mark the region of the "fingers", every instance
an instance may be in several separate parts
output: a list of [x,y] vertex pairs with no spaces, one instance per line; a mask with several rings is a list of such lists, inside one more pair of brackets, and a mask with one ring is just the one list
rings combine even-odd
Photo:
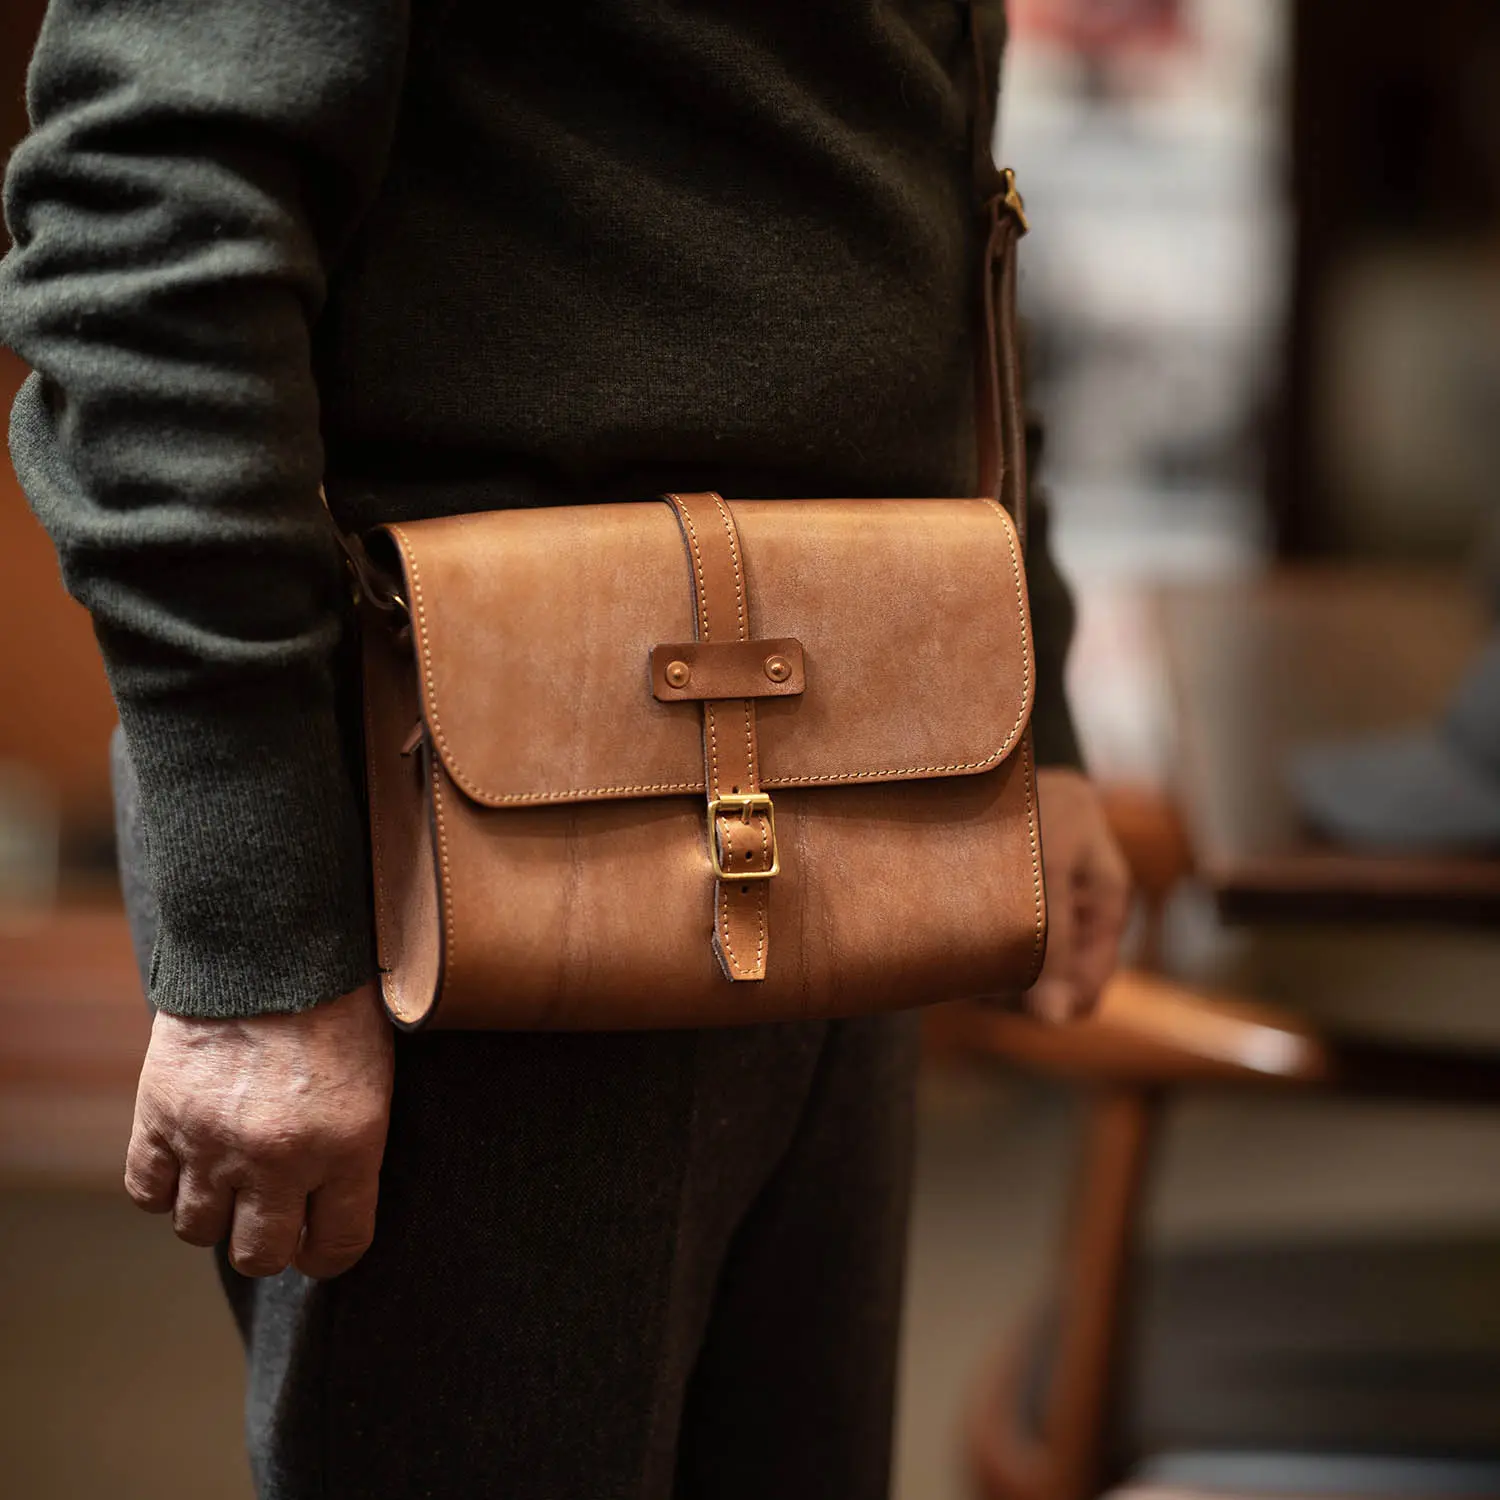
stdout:
[[1107,913],[1080,923],[1072,969],[1079,989],[1087,999],[1087,1004],[1093,1005],[1118,967],[1125,915],[1123,905],[1119,914]]
[[180,1178],[172,1211],[174,1232],[186,1243],[205,1248],[220,1243],[229,1232],[233,1206],[233,1192],[227,1184],[185,1169]]
[[326,1278],[338,1275],[352,1267],[363,1255],[373,1240],[378,1192],[378,1175],[372,1172],[364,1176],[332,1182],[317,1190],[309,1200],[307,1214],[307,1234],[295,1260],[298,1269],[308,1276]]
[[[126,1190],[144,1209],[170,1214],[179,1237],[196,1246],[226,1245],[230,1265],[250,1277],[277,1274],[306,1252],[308,1269],[316,1275],[332,1275],[352,1264],[369,1244],[393,1079],[392,1033],[371,985],[306,1011],[267,1014],[234,1021],[156,1014],[137,1095],[136,1120],[126,1166]],[[324,1192],[310,1226],[308,1195],[321,1185],[346,1184]]]
[[290,1265],[296,1255],[307,1212],[306,1192],[283,1185],[262,1183],[243,1188],[235,1195],[228,1249],[229,1262],[240,1274],[251,1277],[264,1277],[278,1274]]
[[162,1214],[172,1211],[177,1194],[179,1167],[176,1155],[156,1136],[136,1123],[127,1152],[124,1179],[126,1192],[136,1204],[146,1212]]
[[1038,1020],[1054,1025],[1061,1025],[1076,1019],[1088,1007],[1077,985],[1066,979],[1058,978],[1043,978],[1025,995],[1026,1010]]

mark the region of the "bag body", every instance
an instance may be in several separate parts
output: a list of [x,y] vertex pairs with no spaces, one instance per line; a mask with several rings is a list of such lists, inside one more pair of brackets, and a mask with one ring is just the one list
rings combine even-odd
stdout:
[[1029,732],[1034,674],[1020,545],[1011,519],[993,499],[734,501],[707,494],[648,503],[501,511],[386,527],[409,612],[363,606],[368,765],[379,953],[386,1003],[397,1024],[538,1029],[702,1026],[853,1014],[1025,989],[1044,953],[1045,911]]

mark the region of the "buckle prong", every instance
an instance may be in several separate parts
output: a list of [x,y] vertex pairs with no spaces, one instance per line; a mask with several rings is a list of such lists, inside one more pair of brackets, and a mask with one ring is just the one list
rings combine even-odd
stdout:
[[[715,877],[722,880],[748,881],[767,880],[780,873],[779,851],[777,842],[774,807],[770,794],[763,792],[726,794],[709,800],[707,810],[709,851]],[[763,813],[768,820],[771,861],[770,869],[749,871],[727,869],[723,864],[720,852],[717,819],[725,815],[738,815],[748,826],[752,813]]]

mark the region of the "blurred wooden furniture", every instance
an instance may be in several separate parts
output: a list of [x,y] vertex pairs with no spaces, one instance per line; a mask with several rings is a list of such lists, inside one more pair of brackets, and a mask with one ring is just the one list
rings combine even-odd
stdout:
[[[107,745],[115,714],[88,614],[65,593],[51,542],[28,508],[7,458],[0,458],[0,643],[0,699],[16,711],[0,714],[0,763],[16,761],[39,775],[55,797],[66,854],[82,847],[92,852],[110,821]],[[25,372],[16,356],[0,347],[0,411],[7,413]]]
[[1197,875],[1212,892],[1226,920],[1411,918],[1486,923],[1500,919],[1500,859],[1380,858],[1340,850],[1303,829],[1283,783],[1283,756],[1298,744],[1433,721],[1488,628],[1477,601],[1461,577],[1419,572],[1307,568],[1247,581],[1163,588],[1157,596],[1161,640],[1173,686],[1179,745],[1181,807]]
[[[934,1047],[960,1049],[1069,1081],[1086,1091],[1084,1144],[1060,1274],[1056,1310],[1046,1339],[1033,1335],[1006,1349],[978,1383],[967,1426],[969,1456],[982,1500],[1089,1500],[1123,1478],[1117,1444],[1123,1403],[1137,1243],[1154,1133],[1172,1092],[1186,1087],[1241,1086],[1340,1092],[1392,1099],[1500,1103],[1500,1061],[1459,1052],[1330,1037],[1269,1007],[1200,994],[1154,976],[1124,972],[1112,983],[1096,1018],[1063,1029],[977,1006],[940,1008],[926,1022]],[[1265,1265],[1235,1250],[1209,1271],[1238,1298],[1276,1305],[1276,1278],[1289,1275],[1287,1252]],[[1469,1495],[1500,1494],[1500,1428],[1496,1423],[1494,1464],[1480,1467],[1480,1489],[1472,1465],[1459,1476]],[[1246,1458],[1238,1485],[1228,1478],[1229,1493],[1261,1493],[1246,1478],[1292,1461],[1284,1453],[1260,1452],[1260,1469]],[[1333,1267],[1334,1278],[1370,1275],[1361,1244]],[[1214,1491],[1212,1463],[1177,1474],[1189,1490]],[[1306,1463],[1290,1465],[1295,1487],[1317,1494],[1321,1481]],[[1203,1336],[1204,1321],[1224,1312],[1222,1294],[1186,1319]],[[1418,1465],[1422,1478],[1415,1494],[1442,1494],[1445,1476]],[[1386,1458],[1366,1453],[1363,1483],[1379,1486],[1395,1471],[1372,1469]],[[1386,1277],[1403,1286],[1400,1256]],[[1488,1270],[1500,1256],[1496,1248],[1479,1265]],[[1332,1483],[1343,1483],[1350,1471],[1334,1469]],[[1334,1347],[1327,1356],[1347,1359],[1347,1351]],[[1390,1458],[1390,1464],[1411,1463],[1410,1455]],[[1500,1350],[1491,1377],[1500,1382]]]
[[149,1021],[124,915],[118,901],[103,900],[40,912],[0,911],[0,1174],[117,1183],[129,1134],[136,1081],[149,1032]]
[[[59,818],[65,858],[97,862],[110,820],[106,746],[115,715],[88,615],[65,593],[52,544],[29,510],[6,455],[0,457],[0,698],[12,711],[0,715],[0,764],[13,760],[37,773],[52,794]],[[45,7],[44,0],[5,0],[0,7],[0,164],[25,132],[24,73]],[[0,412],[7,415],[27,368],[11,351],[0,346]],[[0,225],[0,253],[9,243]]]
[[[965,1425],[970,1462],[980,1500],[1088,1500],[1123,1482],[1132,1500],[1209,1495],[1500,1496],[1500,1244],[1247,1246],[1158,1259],[1146,1279],[1138,1246],[1156,1133],[1174,1096],[1189,1088],[1246,1087],[1492,1107],[1500,1100],[1500,1059],[1463,1050],[1333,1035],[1276,1008],[1203,993],[1140,970],[1117,975],[1090,1021],[1061,1028],[980,1006],[940,1007],[925,1018],[930,1046],[988,1058],[1075,1085],[1084,1097],[1083,1143],[1053,1309],[982,1372]],[[1144,911],[1143,961],[1156,962],[1165,904],[1202,855],[1168,794],[1146,787],[1105,787],[1106,814],[1125,852]],[[1179,651],[1197,670],[1255,675],[1306,645],[1306,613],[1321,608],[1296,591],[1268,607],[1272,623],[1261,636],[1215,625],[1260,607],[1238,597],[1221,614],[1195,593],[1177,593]],[[1260,783],[1244,808],[1207,805],[1208,833],[1224,837],[1217,873],[1227,888],[1247,870],[1266,878],[1255,894],[1301,900],[1310,883],[1298,837],[1283,815],[1276,857],[1257,867],[1234,856],[1255,838],[1254,815],[1278,794],[1260,766],[1238,772]],[[1308,677],[1289,668],[1287,698],[1268,714],[1271,737],[1325,709]],[[1255,756],[1247,715],[1220,722],[1207,713],[1208,734],[1244,735],[1219,744],[1226,775]],[[1371,596],[1354,587],[1344,598],[1349,650],[1364,638]],[[1366,914],[1381,907],[1358,872],[1338,876],[1337,888]],[[1432,1457],[1460,1431],[1483,1433],[1484,1451]],[[1445,626],[1455,666],[1469,646],[1461,610]],[[1493,1303],[1493,1327],[1453,1332],[1451,1323]],[[1430,1327],[1449,1341],[1436,1351],[1409,1344]],[[1342,704],[1383,712],[1368,686]],[[1421,692],[1420,661],[1409,663],[1408,703]],[[1382,1398],[1395,1402],[1406,1425],[1387,1423]],[[1141,1389],[1167,1392],[1153,1417]],[[1350,1451],[1359,1434],[1374,1434],[1375,1450]],[[1433,597],[1418,589],[1418,605],[1441,616]],[[1225,1394],[1225,1364],[1239,1372]]]

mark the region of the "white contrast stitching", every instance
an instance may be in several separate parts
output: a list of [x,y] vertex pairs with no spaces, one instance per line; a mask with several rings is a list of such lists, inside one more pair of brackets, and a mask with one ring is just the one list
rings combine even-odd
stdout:
[[697,584],[697,600],[699,608],[700,638],[706,641],[710,636],[707,593],[701,553],[692,517],[686,506],[680,503],[680,497],[674,494],[670,498],[675,502],[678,513],[682,518],[688,532],[693,554]]
[[1035,917],[1031,979],[1033,984],[1040,972],[1045,919],[1037,822],[1035,805],[1032,757],[1029,751],[1023,757],[1024,763],[1027,815],[1032,865]]
[[[444,945],[440,963],[439,980],[441,988],[445,989],[454,967],[456,949],[452,911],[451,872],[445,821],[442,803],[440,778],[443,768],[434,760],[431,773],[433,808],[433,820],[436,828],[441,879],[439,894],[440,917]],[[440,991],[434,994],[429,1010],[435,1009],[441,997]]]

